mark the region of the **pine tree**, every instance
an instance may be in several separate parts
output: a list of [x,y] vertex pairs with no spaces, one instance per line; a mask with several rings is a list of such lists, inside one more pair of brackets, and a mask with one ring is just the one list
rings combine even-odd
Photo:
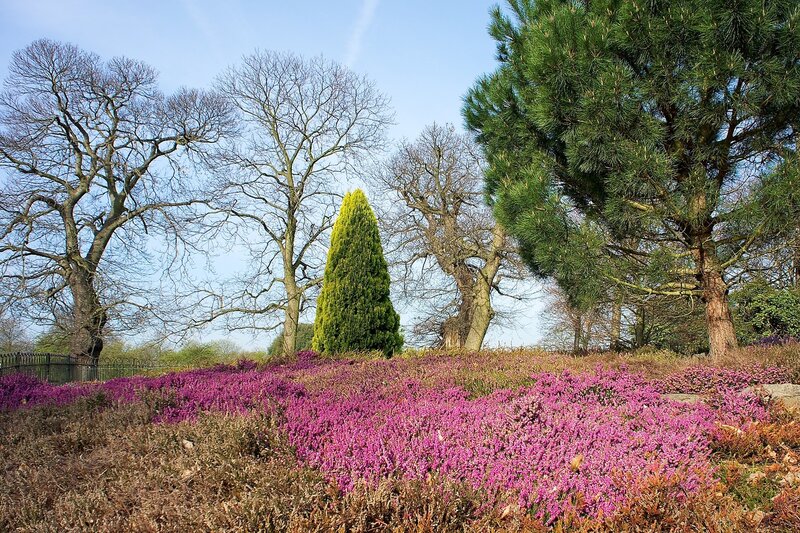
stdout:
[[479,81],[466,98],[465,117],[485,149],[488,161],[487,186],[500,221],[519,241],[521,253],[536,274],[553,277],[575,300],[595,298],[608,285],[649,294],[677,296],[704,302],[711,354],[720,357],[737,345],[728,299],[731,284],[745,273],[746,265],[758,264],[765,242],[794,230],[800,211],[800,164],[796,147],[800,115],[800,4],[795,0],[672,0],[668,1],[614,0],[583,2],[560,0],[509,0],[507,12],[496,8],[489,31],[498,42],[499,69]]
[[365,195],[360,189],[345,195],[338,218],[333,229],[321,293],[318,299],[313,344],[315,350],[324,353],[379,350],[390,356],[402,347],[402,338],[399,332],[399,316],[395,311],[390,299],[390,279],[381,244],[377,221]]

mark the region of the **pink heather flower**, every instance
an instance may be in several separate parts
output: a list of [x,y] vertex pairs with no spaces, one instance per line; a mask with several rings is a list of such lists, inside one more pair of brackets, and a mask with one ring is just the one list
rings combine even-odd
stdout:
[[[149,394],[163,395],[166,400],[156,420],[166,422],[192,419],[204,411],[237,414],[263,409],[282,413],[282,425],[300,460],[324,471],[345,490],[389,476],[422,480],[430,473],[506,495],[548,523],[573,512],[589,516],[608,515],[636,495],[637,486],[656,475],[679,480],[676,492],[691,492],[710,485],[714,473],[709,454],[719,423],[741,427],[768,417],[767,405],[755,395],[741,395],[740,389],[754,383],[786,380],[784,368],[755,366],[736,370],[695,365],[653,383],[629,371],[598,368],[583,374],[538,372],[541,360],[513,353],[496,360],[481,354],[470,357],[433,356],[429,358],[370,361],[321,359],[311,352],[301,352],[294,363],[261,367],[247,361],[155,377],[120,378],[102,383],[56,386],[23,376],[0,377],[0,409],[9,410],[44,404],[62,405],[99,391],[115,402],[137,402]],[[501,389],[475,399],[460,385],[467,376],[489,376],[488,367],[529,386]],[[709,394],[708,403],[688,405],[665,399],[662,392],[700,392]]]

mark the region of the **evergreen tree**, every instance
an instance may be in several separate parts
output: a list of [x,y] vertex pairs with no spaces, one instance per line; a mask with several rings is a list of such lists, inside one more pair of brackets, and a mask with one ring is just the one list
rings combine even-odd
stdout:
[[647,293],[703,300],[711,354],[719,357],[737,345],[728,299],[730,285],[755,258],[764,241],[794,230],[800,210],[800,180],[796,141],[800,115],[800,4],[795,0],[672,0],[668,1],[608,0],[594,2],[558,0],[509,0],[508,14],[496,8],[489,31],[498,42],[498,70],[477,82],[465,102],[465,117],[485,149],[488,158],[487,187],[499,219],[520,243],[521,253],[536,274],[553,277],[575,301],[596,299],[606,285]]
[[321,293],[318,299],[313,344],[315,350],[325,353],[378,350],[390,355],[402,348],[402,338],[399,332],[399,316],[395,311],[390,299],[390,280],[387,264],[383,254],[377,221],[365,195],[360,189],[345,195],[338,218],[333,229]]

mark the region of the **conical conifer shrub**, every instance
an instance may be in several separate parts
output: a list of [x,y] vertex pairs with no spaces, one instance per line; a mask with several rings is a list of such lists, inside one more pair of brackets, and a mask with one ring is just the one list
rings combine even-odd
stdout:
[[316,351],[324,353],[379,350],[388,356],[399,350],[403,342],[399,330],[399,317],[390,301],[390,279],[386,260],[383,255],[377,221],[365,195],[360,189],[345,195],[338,218],[333,228],[321,294],[318,299],[313,346]]

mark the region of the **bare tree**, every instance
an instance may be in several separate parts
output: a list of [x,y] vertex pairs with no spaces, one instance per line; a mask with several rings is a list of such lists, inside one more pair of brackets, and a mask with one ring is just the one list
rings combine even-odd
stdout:
[[478,350],[496,313],[491,303],[493,294],[513,293],[514,281],[520,279],[523,271],[513,245],[484,202],[482,192],[482,162],[479,149],[468,136],[458,133],[452,125],[434,125],[426,128],[414,142],[401,142],[394,154],[371,175],[371,184],[388,199],[379,216],[387,244],[387,255],[402,279],[406,297],[425,304],[414,330],[418,335],[432,338],[441,346]]
[[20,320],[13,317],[5,317],[0,314],[0,352],[32,351],[33,345],[32,337],[23,325]]
[[219,176],[218,206],[234,223],[227,227],[250,251],[250,269],[238,278],[237,292],[232,294],[233,280],[222,287],[207,286],[201,293],[200,303],[206,307],[206,317],[198,324],[224,317],[228,329],[276,329],[283,325],[283,354],[291,357],[295,351],[300,316],[313,300],[314,291],[320,286],[327,239],[341,194],[345,176],[361,158],[382,147],[386,127],[391,121],[387,99],[366,79],[337,64],[319,57],[307,60],[294,55],[260,51],[244,58],[241,64],[228,70],[219,78],[218,87],[238,111],[242,126],[241,135],[218,153],[215,170]]
[[98,359],[111,315],[154,311],[140,284],[145,270],[158,255],[151,239],[164,235],[171,258],[184,240],[184,231],[202,197],[193,180],[187,177],[180,155],[199,154],[203,146],[216,142],[230,129],[230,113],[225,100],[212,93],[184,89],[167,97],[158,90],[156,72],[146,64],[126,58],[102,59],[71,45],[41,39],[13,55],[0,99],[0,162],[2,186],[0,193],[0,305],[38,322],[69,316],[72,353]]
[[546,299],[546,305],[540,316],[541,324],[545,331],[542,344],[544,348],[562,351],[570,351],[575,354],[584,353],[590,349],[603,347],[608,340],[607,332],[608,328],[607,306],[601,305],[585,310],[579,308],[571,304],[562,290],[554,284],[545,289]]

